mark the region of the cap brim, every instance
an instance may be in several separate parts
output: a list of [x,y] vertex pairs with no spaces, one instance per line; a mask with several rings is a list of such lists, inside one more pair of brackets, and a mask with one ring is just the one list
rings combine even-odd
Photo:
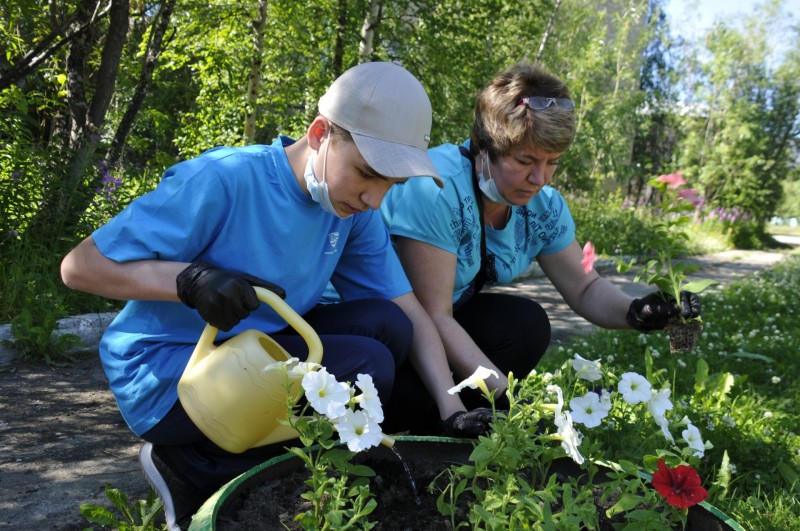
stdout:
[[426,150],[404,144],[396,143],[378,139],[372,137],[351,133],[357,147],[367,163],[378,173],[386,177],[394,178],[431,177],[436,183],[439,188],[444,188],[444,184]]

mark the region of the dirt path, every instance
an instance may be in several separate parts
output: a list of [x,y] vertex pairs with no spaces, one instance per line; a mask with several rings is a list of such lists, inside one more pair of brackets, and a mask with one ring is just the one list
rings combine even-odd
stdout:
[[[79,504],[92,503],[110,507],[103,492],[106,484],[122,490],[132,500],[145,499],[148,489],[138,467],[137,454],[140,442],[127,428],[117,410],[96,356],[92,353],[68,368],[53,368],[14,361],[0,366],[0,528],[19,530],[79,530],[90,526],[79,513]],[[535,298],[545,306],[553,322],[555,342],[561,341],[571,334],[591,329],[591,325],[571,312],[546,279],[534,276],[512,286],[494,289],[504,291],[510,290]],[[724,284],[733,279],[752,274],[782,259],[786,254],[733,251],[701,258],[702,276],[712,276]],[[605,275],[633,294],[642,288],[623,276]]]
[[78,511],[81,503],[109,505],[103,491],[106,484],[122,490],[133,500],[146,499],[148,489],[138,468],[138,441],[121,418],[97,359],[93,353],[69,368],[54,368],[17,362],[1,369],[0,376],[0,528],[19,530],[80,530],[90,526]]

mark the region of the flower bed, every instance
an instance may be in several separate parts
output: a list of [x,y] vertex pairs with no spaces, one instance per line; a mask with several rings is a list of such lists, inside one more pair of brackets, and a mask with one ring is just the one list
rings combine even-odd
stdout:
[[[378,504],[369,517],[377,530],[423,529],[428,530],[453,529],[451,519],[441,514],[437,507],[438,494],[446,484],[446,477],[441,474],[448,466],[468,463],[473,446],[470,440],[404,436],[396,440],[397,454],[383,446],[372,448],[354,461],[373,469],[376,474],[371,483]],[[303,529],[293,516],[307,509],[308,502],[301,497],[310,475],[294,454],[286,454],[258,466],[225,486],[208,501],[194,518],[190,529],[229,531],[260,529]],[[737,530],[742,528],[717,509],[705,503],[693,505],[688,514],[686,530]],[[563,483],[582,477],[585,485],[586,472],[566,457],[554,461],[550,471],[556,481]],[[612,524],[625,522],[620,514],[611,519],[602,515],[618,498],[604,498],[602,489],[594,489],[593,494],[598,514],[599,529],[613,529]],[[469,507],[476,500],[465,497],[453,521],[466,522]],[[415,481],[416,489],[412,488],[411,478]]]

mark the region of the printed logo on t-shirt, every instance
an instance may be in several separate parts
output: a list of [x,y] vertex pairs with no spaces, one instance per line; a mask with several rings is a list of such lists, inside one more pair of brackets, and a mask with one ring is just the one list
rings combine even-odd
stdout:
[[333,254],[338,252],[337,245],[339,237],[339,232],[332,232],[328,234],[328,240],[330,248],[323,253],[327,255],[329,254]]

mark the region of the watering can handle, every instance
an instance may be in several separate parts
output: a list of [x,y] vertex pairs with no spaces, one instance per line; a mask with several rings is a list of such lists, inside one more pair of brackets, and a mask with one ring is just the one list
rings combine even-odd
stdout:
[[269,305],[295,329],[299,334],[306,341],[309,351],[307,362],[320,363],[322,354],[322,346],[318,335],[308,323],[299,315],[277,294],[267,289],[255,286],[254,289],[259,299]]
[[[319,337],[310,325],[299,315],[277,294],[262,287],[254,286],[258,299],[272,307],[306,341],[309,351],[306,361],[320,364],[322,355],[322,345]],[[213,350],[213,342],[219,329],[207,323],[197,344],[196,352],[199,356],[192,355],[187,370]]]

